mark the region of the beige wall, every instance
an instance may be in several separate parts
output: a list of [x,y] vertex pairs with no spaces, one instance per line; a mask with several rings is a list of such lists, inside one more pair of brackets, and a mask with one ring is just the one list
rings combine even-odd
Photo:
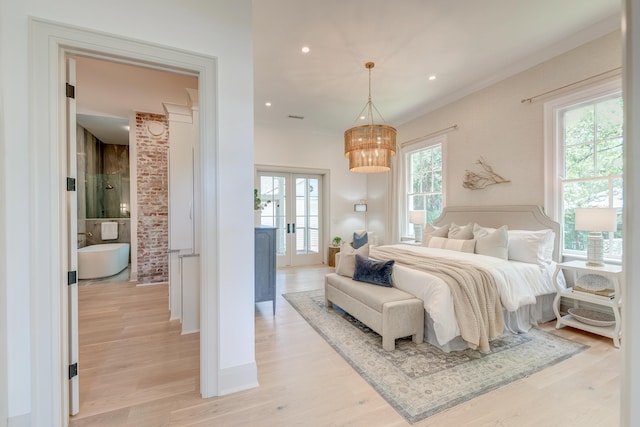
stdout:
[[[458,124],[458,129],[447,133],[445,168],[445,204],[449,206],[507,204],[527,204],[544,205],[545,196],[544,103],[555,98],[584,88],[584,85],[561,91],[530,103],[521,103],[522,100],[621,66],[622,62],[622,37],[620,31],[616,31],[531,68],[507,79],[458,100],[398,127],[398,142],[406,141]],[[461,187],[465,170],[482,171],[476,160],[481,156],[493,167],[494,171],[512,182],[488,187],[482,190],[471,190]],[[381,208],[393,200],[389,190],[380,193],[380,188],[388,188],[388,178],[371,176],[368,183],[370,197],[373,192],[379,193],[377,200],[369,199]],[[382,213],[386,218],[387,229],[394,226],[391,222],[389,213]]]

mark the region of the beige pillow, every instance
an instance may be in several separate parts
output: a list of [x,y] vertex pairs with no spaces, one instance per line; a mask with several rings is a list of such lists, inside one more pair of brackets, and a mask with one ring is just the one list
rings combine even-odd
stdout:
[[353,276],[355,269],[355,255],[357,254],[365,258],[369,258],[369,245],[365,244],[358,249],[354,249],[352,245],[347,242],[343,242],[341,246],[340,255],[336,269],[337,274],[349,277]]
[[423,230],[422,245],[427,247],[429,242],[432,237],[447,237],[449,230],[449,224],[440,227],[436,227],[430,224],[426,224]]
[[460,226],[454,223],[452,223],[449,229],[448,235],[447,237],[451,239],[457,239],[468,240],[473,239],[473,225],[474,224],[470,223],[464,226]]
[[450,239],[442,237],[431,237],[427,246],[431,248],[436,248],[452,250],[461,252],[474,253],[476,241],[472,239],[468,240],[456,239]]
[[508,243],[508,233],[507,226],[505,225],[497,229],[492,229],[484,228],[475,223],[473,229],[473,234],[476,241],[475,250],[476,254],[491,256],[506,260],[508,259],[509,248]]

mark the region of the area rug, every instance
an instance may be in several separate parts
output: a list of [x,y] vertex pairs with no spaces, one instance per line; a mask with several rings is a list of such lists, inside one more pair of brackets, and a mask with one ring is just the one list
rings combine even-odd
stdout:
[[445,353],[427,343],[415,344],[409,338],[396,340],[396,351],[388,352],[382,349],[382,338],[359,321],[339,309],[326,309],[324,299],[324,289],[284,294],[285,298],[325,340],[409,422],[414,423],[483,394],[560,362],[588,348],[589,347],[534,328],[528,333],[516,335],[508,334],[491,341],[491,353],[484,354],[474,350]]

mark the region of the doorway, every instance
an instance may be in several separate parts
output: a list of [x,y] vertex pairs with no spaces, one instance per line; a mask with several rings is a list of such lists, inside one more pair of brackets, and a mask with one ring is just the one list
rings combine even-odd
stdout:
[[207,230],[205,239],[200,240],[201,257],[207,261],[200,268],[201,283],[200,287],[201,303],[206,300],[207,314],[202,316],[200,354],[200,393],[204,398],[219,394],[218,372],[218,322],[219,302],[209,296],[218,294],[217,268],[218,262],[214,255],[218,252],[217,213],[213,206],[217,206],[217,127],[215,83],[217,62],[215,58],[185,52],[65,26],[34,20],[32,30],[33,73],[31,79],[34,83],[31,144],[35,154],[34,164],[42,172],[34,175],[34,205],[51,215],[34,216],[35,227],[39,232],[40,245],[34,247],[32,255],[40,267],[32,272],[32,281],[36,284],[32,295],[33,329],[38,332],[34,339],[33,365],[38,374],[32,402],[32,420],[34,424],[65,425],[68,418],[68,382],[66,369],[69,359],[68,349],[70,319],[67,310],[67,293],[68,271],[66,259],[61,256],[69,251],[68,226],[63,208],[66,206],[67,188],[65,176],[67,151],[64,137],[67,127],[65,123],[63,82],[65,72],[64,57],[69,54],[79,54],[125,62],[197,76],[200,88],[207,87],[208,91],[200,90],[200,151],[202,168],[197,178],[203,192],[209,195],[193,207],[200,229]]
[[260,225],[276,227],[276,263],[278,267],[320,264],[323,259],[323,176],[319,174],[291,172],[266,171],[258,171],[258,183],[259,195],[262,202],[260,214]]

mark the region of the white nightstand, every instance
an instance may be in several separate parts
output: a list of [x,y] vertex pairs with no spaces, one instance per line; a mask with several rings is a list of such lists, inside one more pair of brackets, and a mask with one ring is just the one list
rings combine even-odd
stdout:
[[[599,267],[588,266],[584,261],[572,261],[558,264],[554,274],[553,281],[557,289],[557,294],[554,300],[553,307],[557,320],[556,329],[566,326],[569,326],[611,338],[616,348],[620,347],[621,323],[622,285],[621,287],[622,271],[621,266],[607,265]],[[573,272],[574,277],[579,274],[591,274],[600,275],[608,278],[613,286],[614,292],[613,298],[575,290],[571,287],[562,290],[557,283],[557,276],[563,270]],[[610,322],[586,320],[581,321],[571,314],[560,316],[560,310],[561,297],[573,301],[575,309],[579,307],[579,302],[582,301],[610,308],[613,313],[614,321]]]

